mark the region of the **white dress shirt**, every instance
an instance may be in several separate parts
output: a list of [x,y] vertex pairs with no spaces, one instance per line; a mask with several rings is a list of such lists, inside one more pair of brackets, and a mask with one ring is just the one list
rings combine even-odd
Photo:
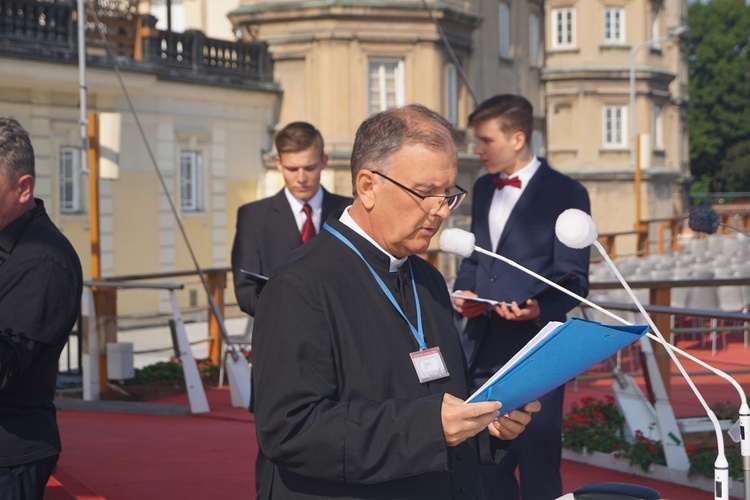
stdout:
[[537,171],[541,164],[535,155],[529,164],[510,176],[500,172],[500,178],[518,177],[521,182],[521,187],[517,188],[513,186],[506,186],[502,189],[496,189],[493,196],[490,207],[488,216],[489,226],[489,232],[493,251],[495,251],[507,221],[512,211],[532,177]]
[[323,189],[321,185],[315,195],[307,202],[305,202],[293,195],[288,188],[284,189],[285,194],[294,215],[300,234],[307,217],[303,210],[304,204],[307,203],[312,207],[312,218],[316,230],[316,234],[320,233],[322,213]]

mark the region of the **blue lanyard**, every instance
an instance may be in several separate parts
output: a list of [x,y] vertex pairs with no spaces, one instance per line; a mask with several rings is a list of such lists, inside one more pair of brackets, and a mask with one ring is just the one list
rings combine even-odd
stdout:
[[417,329],[413,326],[401,308],[396,301],[394,296],[361,253],[348,239],[326,222],[323,228],[345,244],[357,254],[366,265],[388,299],[408,324],[415,339],[419,345],[421,350],[427,349],[424,337],[420,304],[417,292],[410,261],[409,262],[409,268],[416,308],[417,316]]

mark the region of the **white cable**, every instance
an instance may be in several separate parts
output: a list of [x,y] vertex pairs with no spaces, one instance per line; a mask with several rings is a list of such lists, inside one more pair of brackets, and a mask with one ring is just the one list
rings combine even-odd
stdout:
[[[667,348],[667,352],[703,407],[714,427],[717,440],[718,455],[714,464],[715,474],[715,489],[714,493],[717,500],[728,500],[729,475],[728,462],[724,453],[724,442],[721,427],[715,414],[708,405],[679,360],[672,348]],[[608,255],[606,251],[596,239],[593,244],[597,249],[614,272],[620,282],[627,292],[642,315],[656,334],[660,343],[665,346],[672,346],[665,339],[636,296]],[[741,391],[743,398],[745,394]]]

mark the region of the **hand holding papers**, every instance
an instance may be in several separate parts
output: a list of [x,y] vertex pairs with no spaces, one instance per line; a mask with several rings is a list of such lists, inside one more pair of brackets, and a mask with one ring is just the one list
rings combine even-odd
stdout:
[[[482,302],[492,306],[500,305],[503,301],[479,297],[471,297],[463,295],[460,291],[458,292],[453,292],[451,295],[452,298],[458,298],[478,302]],[[532,295],[522,300],[517,301],[519,308],[523,308],[527,306],[527,301],[531,299],[538,299],[538,297],[552,289],[552,285],[547,285],[542,288]],[[553,282],[561,284],[571,279],[574,275],[573,273],[567,273]],[[512,300],[505,300],[509,306]]]
[[493,306],[495,305],[499,305],[501,302],[495,300],[478,297],[465,296],[458,292],[451,293],[451,297],[456,298],[477,302],[481,302],[486,303]]
[[506,413],[519,408],[561,385],[635,341],[648,332],[648,326],[603,325],[599,323],[576,318],[571,318],[564,323],[550,322],[522,349],[465,402],[471,402],[495,400],[502,402],[502,412]]

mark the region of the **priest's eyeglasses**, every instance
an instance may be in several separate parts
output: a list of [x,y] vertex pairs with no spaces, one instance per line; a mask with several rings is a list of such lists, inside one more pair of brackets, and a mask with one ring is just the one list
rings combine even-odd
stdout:
[[439,211],[446,202],[448,207],[452,211],[459,207],[465,198],[467,194],[466,190],[457,185],[455,187],[459,192],[445,196],[443,195],[423,195],[411,189],[380,172],[376,171],[371,171],[375,174],[386,179],[407,192],[413,195],[421,200],[421,208],[425,211],[433,215]]

